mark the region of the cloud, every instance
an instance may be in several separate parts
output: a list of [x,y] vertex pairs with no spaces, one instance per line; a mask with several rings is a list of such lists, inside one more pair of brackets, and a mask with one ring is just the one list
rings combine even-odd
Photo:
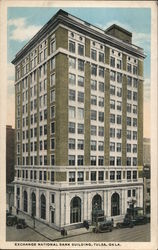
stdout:
[[18,18],[16,19],[9,19],[8,21],[8,25],[10,29],[10,34],[9,38],[12,40],[19,41],[17,42],[22,42],[30,39],[40,30],[42,26],[38,25],[29,25],[26,18]]

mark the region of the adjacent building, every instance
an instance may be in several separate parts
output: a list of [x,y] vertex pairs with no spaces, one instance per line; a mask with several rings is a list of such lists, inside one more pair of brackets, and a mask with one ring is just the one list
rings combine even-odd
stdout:
[[15,206],[22,211],[58,229],[62,227],[77,226],[84,220],[92,220],[92,212],[96,209],[102,209],[107,217],[113,217],[114,222],[124,217],[127,208],[133,205],[143,207],[143,181],[142,177],[143,159],[143,61],[145,57],[143,49],[132,44],[132,33],[114,24],[105,31],[60,9],[41,30],[18,52],[12,62],[15,66],[15,70],[16,142],[16,156],[15,194],[14,198]]
[[15,129],[13,129],[11,125],[7,125],[6,128],[6,182],[7,184],[11,183],[14,179],[14,158],[15,154],[14,150],[15,146],[15,139],[14,141],[15,135]]
[[150,143],[150,139],[148,138],[144,138],[143,141],[143,172],[144,188],[144,212],[148,214],[150,213],[150,184],[151,168],[151,160]]

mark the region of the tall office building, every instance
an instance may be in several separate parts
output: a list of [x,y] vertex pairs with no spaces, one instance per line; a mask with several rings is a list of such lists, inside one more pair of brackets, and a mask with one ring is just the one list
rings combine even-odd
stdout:
[[16,144],[16,149],[15,206],[29,215],[33,215],[38,219],[58,229],[62,227],[80,224],[84,220],[91,220],[94,209],[103,210],[106,217],[113,217],[115,221],[121,219],[130,205],[143,206],[143,182],[142,177],[143,155],[143,61],[145,57],[143,50],[132,44],[132,33],[114,24],[105,31],[64,11],[60,10],[50,20],[17,54],[12,62],[15,66]]

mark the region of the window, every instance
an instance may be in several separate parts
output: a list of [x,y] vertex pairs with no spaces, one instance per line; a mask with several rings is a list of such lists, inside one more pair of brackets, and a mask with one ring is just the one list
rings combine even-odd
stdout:
[[78,175],[77,181],[78,180],[80,183],[82,181],[83,183],[84,179],[84,173],[85,172],[81,171],[77,173]]
[[78,139],[78,148],[79,150],[83,150],[84,148],[84,140]]
[[91,90],[97,90],[97,81],[95,80],[91,80]]
[[78,60],[78,70],[80,71],[84,71],[84,61],[79,59]]
[[51,182],[54,182],[54,171],[51,171]]
[[39,179],[41,182],[42,178],[42,171],[39,171]]
[[103,97],[99,97],[99,105],[100,107],[104,107],[104,98]]
[[53,118],[55,117],[55,106],[51,106],[50,109],[50,117]]
[[84,102],[84,93],[82,92],[78,92],[78,102]]
[[122,88],[118,87],[117,88],[117,95],[118,97],[122,97]]
[[82,155],[78,155],[78,159],[77,162],[78,166],[83,166],[84,162],[84,156]]
[[51,133],[53,134],[55,131],[55,123],[51,123]]
[[117,143],[117,152],[121,152],[121,143]]
[[75,90],[71,90],[70,88],[69,93],[69,100],[75,101],[76,97],[75,98],[76,95]]
[[91,120],[97,120],[97,111],[93,110],[91,110]]
[[127,180],[131,180],[131,171],[127,171]]
[[133,144],[133,153],[137,153],[137,144]]
[[133,171],[133,179],[137,179],[137,171]]
[[69,182],[75,182],[75,172],[69,172]]
[[100,77],[104,77],[104,68],[103,67],[99,67],[99,75]]
[[98,119],[100,122],[104,122],[104,112],[99,112],[98,115]]
[[122,120],[122,119],[121,115],[117,115],[117,124],[121,124]]
[[[51,149],[55,149],[55,139],[53,137],[51,140]],[[44,149],[47,149],[47,141],[45,139],[44,144]]]
[[128,103],[127,104],[127,112],[131,113],[131,107],[132,105]]
[[137,105],[133,105],[133,113],[136,114],[137,114]]
[[110,114],[110,123],[115,123],[115,114]]
[[137,101],[137,92],[133,92],[133,100],[136,101]]
[[91,181],[96,181],[96,171],[91,171]]
[[75,113],[75,107],[69,106],[69,118],[75,118],[76,114],[75,115],[76,111]]
[[50,75],[50,85],[53,86],[55,85],[55,74],[51,74],[53,75]]
[[131,158],[129,157],[127,157],[127,166],[131,166]]
[[97,76],[97,66],[93,64],[91,66],[91,75]]
[[132,86],[132,77],[128,76],[127,77],[127,84],[128,86]]
[[131,139],[131,131],[127,130],[127,139]]
[[133,66],[133,74],[136,75],[138,74],[137,66]]
[[91,162],[91,166],[96,166],[96,156],[91,156],[90,158]]
[[122,132],[121,129],[117,129],[117,138],[120,139],[121,137]]
[[51,155],[51,165],[54,166],[55,164],[55,156],[53,155]]
[[99,82],[99,90],[100,92],[104,92],[104,82]]
[[114,57],[110,57],[110,65],[111,67],[115,67],[115,58]]
[[75,42],[71,41],[69,41],[69,51],[73,53],[75,53]]
[[115,95],[115,86],[111,85],[110,86],[110,93],[111,95]]
[[133,87],[136,88],[138,87],[138,80],[135,78],[133,78]]
[[93,140],[91,140],[91,149],[92,151],[96,151],[97,146],[97,142]]
[[127,152],[131,152],[131,144],[127,144]]
[[131,117],[127,117],[127,126],[131,126]]
[[117,110],[121,111],[122,109],[122,102],[117,101]]
[[110,171],[110,180],[115,180],[115,171]]
[[127,99],[131,100],[132,92],[129,90],[127,90]]
[[50,69],[53,70],[55,69],[55,58],[51,58],[50,63]]
[[99,156],[98,159],[98,164],[99,166],[103,166],[104,164],[104,157],[103,156]]
[[98,179],[99,181],[103,181],[104,179],[104,171],[98,171]]
[[84,124],[78,124],[78,134],[84,134]]
[[137,127],[137,119],[135,118],[133,118],[133,126],[136,127]]
[[84,55],[84,46],[82,44],[78,44],[78,54],[82,56]]
[[98,144],[98,150],[100,151],[104,151],[104,142],[103,141],[99,141]]
[[53,102],[55,101],[55,90],[51,90],[50,97],[50,101]]
[[97,133],[97,127],[93,125],[91,125],[91,135],[96,135]]
[[69,122],[69,133],[75,133],[75,123],[71,122]]
[[117,180],[121,180],[121,171],[117,171]]
[[117,73],[117,81],[118,83],[122,83],[122,74],[121,73]]
[[116,77],[116,72],[112,71],[110,71],[110,80],[115,81]]
[[51,203],[55,203],[55,195],[53,194],[51,194]]
[[75,85],[76,83],[76,76],[73,74],[69,73],[69,84]]
[[110,128],[110,136],[111,138],[115,138],[115,128]]
[[137,132],[135,131],[133,131],[133,140],[137,140]]
[[136,190],[134,188],[132,191],[132,196],[135,197],[136,195]]
[[91,95],[91,105],[97,105],[97,96],[93,95]]
[[100,136],[104,136],[104,127],[99,126],[98,136],[99,135]]
[[119,59],[117,59],[117,68],[120,69],[122,68],[122,61]]
[[131,197],[131,190],[128,190],[128,197]]
[[84,85],[84,77],[80,76],[78,76],[78,86],[79,86],[83,87]]
[[82,108],[78,108],[78,119],[83,120],[84,118],[84,109]]
[[110,142],[110,150],[111,152],[115,152],[115,143],[114,142]]
[[127,63],[127,71],[131,73],[132,72],[132,68],[131,64]]
[[56,48],[55,43],[55,41],[54,40],[50,42],[50,53],[56,52],[55,51],[55,46]]
[[110,157],[110,166],[114,166],[115,164],[115,157]]
[[133,157],[133,166],[137,166],[137,158],[135,157]]
[[121,166],[121,157],[117,157],[116,162],[117,160],[117,166]]
[[103,62],[104,64],[104,53],[100,52],[99,53],[99,62]]
[[91,49],[91,58],[96,61],[97,59],[97,51],[93,49]]
[[69,162],[69,166],[74,166],[75,164],[75,155],[70,155],[68,156]]
[[69,68],[74,69],[76,68],[76,59],[71,57],[69,57]]
[[75,149],[75,139],[69,138],[69,149]]

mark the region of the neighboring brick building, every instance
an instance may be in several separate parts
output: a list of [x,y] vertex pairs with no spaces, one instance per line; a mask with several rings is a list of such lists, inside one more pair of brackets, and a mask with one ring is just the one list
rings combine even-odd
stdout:
[[56,228],[77,225],[86,220],[91,220],[95,208],[102,209],[107,217],[113,217],[115,221],[121,219],[130,205],[143,206],[143,181],[142,177],[143,159],[143,61],[145,57],[143,49],[132,44],[132,34],[115,24],[105,31],[60,10],[17,54],[12,63],[15,65],[16,121],[16,154],[15,201],[15,206],[29,215],[34,214],[36,218]]
[[14,159],[15,151],[14,153],[15,136],[15,129],[12,128],[12,126],[8,125],[6,127],[6,182],[7,184],[11,183],[14,179],[14,163],[15,165]]

